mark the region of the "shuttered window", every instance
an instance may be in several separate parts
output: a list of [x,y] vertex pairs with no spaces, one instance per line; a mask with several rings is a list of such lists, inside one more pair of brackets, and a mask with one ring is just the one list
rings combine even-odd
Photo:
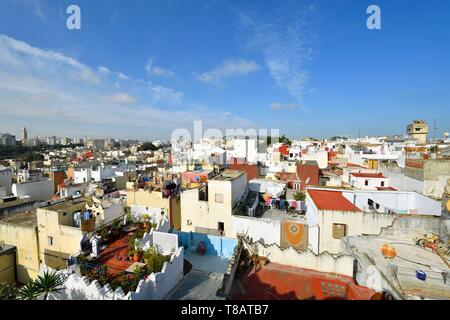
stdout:
[[346,236],[347,229],[345,224],[338,224],[334,223],[333,226],[332,235],[334,239],[340,239]]

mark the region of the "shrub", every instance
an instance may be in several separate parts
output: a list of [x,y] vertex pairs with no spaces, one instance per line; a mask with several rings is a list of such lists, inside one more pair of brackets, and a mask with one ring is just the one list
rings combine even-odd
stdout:
[[297,201],[304,201],[306,197],[305,193],[303,192],[298,192],[294,194],[294,199]]
[[0,300],[14,300],[16,299],[18,294],[18,289],[14,286],[16,285],[5,283],[0,283]]

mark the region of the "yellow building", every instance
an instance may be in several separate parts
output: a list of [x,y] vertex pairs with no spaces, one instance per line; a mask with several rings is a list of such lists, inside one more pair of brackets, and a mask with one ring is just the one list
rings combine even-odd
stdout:
[[31,211],[19,213],[0,219],[0,242],[12,246],[16,246],[16,281],[20,283],[28,283],[30,279],[34,279],[38,276],[41,262],[54,269],[67,268],[67,258],[81,251],[81,242],[85,234],[94,230],[96,226],[95,221],[96,215],[92,213],[92,219],[82,220],[78,227],[73,214],[85,212],[91,199],[85,198],[79,199],[57,204]]
[[40,261],[39,257],[37,217],[35,212],[24,212],[15,214],[9,217],[2,218],[0,221],[0,241],[3,241],[6,245],[16,246],[16,277],[18,282],[23,283],[27,283],[29,280],[37,277],[39,273]]
[[78,227],[75,222],[74,214],[79,213],[84,213],[88,199],[81,199],[76,202],[72,201],[37,209],[38,234],[39,244],[39,252],[42,263],[54,269],[63,268],[67,267],[67,258],[81,251],[81,242],[85,233],[95,230],[95,215],[90,219],[85,221]]
[[6,282],[7,283],[14,283],[16,280],[16,247],[7,245],[0,241],[0,283]]
[[159,191],[155,191],[147,190],[141,188],[137,189],[134,188],[134,182],[127,182],[127,207],[136,206],[141,206],[151,208],[159,208],[167,213],[170,223],[170,225],[179,230],[180,230],[181,226],[181,211],[180,196],[172,196],[168,197],[164,196],[163,192]]
[[416,139],[419,144],[426,144],[427,140],[428,128],[428,126],[425,121],[421,120],[414,120],[413,123],[409,124],[407,127],[407,132],[409,136],[415,139]]

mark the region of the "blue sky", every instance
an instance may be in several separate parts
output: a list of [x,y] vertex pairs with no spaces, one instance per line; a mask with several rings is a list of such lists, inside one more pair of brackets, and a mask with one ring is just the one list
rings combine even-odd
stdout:
[[[1,0],[0,5],[0,130],[18,134],[21,127],[26,126],[32,135],[99,136],[146,139],[167,138],[175,127],[192,130],[194,120],[203,120],[205,128],[275,128],[292,137],[347,135],[377,135],[404,134],[407,123],[413,119],[424,119],[431,124],[435,117],[438,122],[438,135],[450,130],[450,2],[445,0],[416,1],[412,0],[380,1],[349,0],[333,1],[304,0],[286,1],[205,1],[195,0],[149,1]],[[70,31],[66,27],[66,9],[72,3],[81,7],[82,29]],[[371,4],[380,5],[382,17],[382,30],[366,29],[366,9]]]

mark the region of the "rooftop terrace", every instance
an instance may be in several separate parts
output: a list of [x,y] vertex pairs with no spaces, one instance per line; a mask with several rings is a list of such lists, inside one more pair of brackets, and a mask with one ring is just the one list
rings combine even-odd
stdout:
[[287,266],[274,263],[270,263],[255,273],[254,269],[240,278],[235,280],[231,294],[233,299],[244,300],[367,300],[371,298],[375,292],[367,288],[356,285],[351,277],[331,273],[327,273],[306,269]]
[[243,171],[236,170],[226,169],[219,174],[210,179],[211,180],[227,181],[231,181],[236,179],[246,173]]

